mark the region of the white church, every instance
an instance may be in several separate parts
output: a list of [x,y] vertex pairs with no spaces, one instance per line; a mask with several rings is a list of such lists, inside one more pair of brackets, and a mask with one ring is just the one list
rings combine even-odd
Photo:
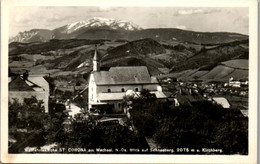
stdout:
[[123,97],[126,95],[126,92],[134,92],[138,95],[142,89],[146,89],[148,90],[158,98],[156,99],[165,99],[166,97],[162,90],[161,86],[160,86],[156,77],[151,77],[146,66],[122,66],[112,67],[107,71],[100,71],[101,62],[98,54],[96,49],[93,59],[93,70],[90,76],[89,80],[88,109],[92,109],[96,108],[107,107],[109,106],[114,113],[123,113],[124,111],[122,104]]

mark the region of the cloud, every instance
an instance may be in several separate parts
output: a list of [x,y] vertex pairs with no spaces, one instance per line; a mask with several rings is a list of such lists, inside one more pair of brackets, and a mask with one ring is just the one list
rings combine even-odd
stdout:
[[181,10],[177,10],[174,14],[174,16],[190,15],[201,14],[208,14],[218,12],[221,10],[219,9],[179,9]]
[[153,18],[158,18],[158,14],[156,13],[152,13],[149,15]]
[[32,20],[30,18],[21,16],[22,15],[19,15],[15,16],[12,20],[12,24],[19,27],[28,26],[32,25]]
[[35,17],[15,17],[14,20],[13,25],[21,27],[24,26],[30,26],[34,24],[50,23],[54,23],[58,21],[62,21],[67,19],[70,18],[65,16],[61,17],[63,16],[54,15],[53,17],[43,17],[39,16]]
[[235,19],[234,19],[233,23],[241,23],[241,22],[245,24],[248,24],[249,20],[249,16],[247,13],[246,15],[242,15],[238,17]]
[[97,8],[96,12],[103,12],[114,11],[121,10],[125,10],[125,8],[123,7],[117,7],[105,6],[101,6]]
[[75,16],[61,15],[56,14],[54,15],[53,16],[53,17],[46,18],[46,21],[52,22],[59,21],[63,21],[74,17]]
[[188,9],[190,10],[180,10],[179,9],[178,14],[183,15],[189,15],[203,13],[203,10],[201,9],[194,9],[196,10],[192,9]]
[[179,25],[177,26],[176,27],[176,28],[186,30],[187,28],[187,27],[183,25]]
[[158,27],[162,28],[166,28],[168,26],[164,24],[159,24]]

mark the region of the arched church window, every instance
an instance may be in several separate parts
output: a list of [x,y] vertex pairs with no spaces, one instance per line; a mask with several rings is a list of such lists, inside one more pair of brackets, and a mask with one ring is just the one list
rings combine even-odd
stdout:
[[121,91],[124,92],[125,90],[126,89],[122,88]]
[[111,92],[111,89],[106,90],[109,92]]

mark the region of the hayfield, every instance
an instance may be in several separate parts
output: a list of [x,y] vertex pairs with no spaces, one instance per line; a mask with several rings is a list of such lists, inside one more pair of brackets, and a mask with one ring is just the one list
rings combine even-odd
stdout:
[[216,67],[210,71],[205,75],[199,78],[204,80],[211,79],[220,79],[228,75],[234,71],[234,69],[232,68],[219,65],[219,66]]
[[248,79],[249,75],[248,77],[249,71],[247,70],[242,70],[236,69],[236,70],[227,76],[232,77],[235,79]]
[[249,61],[245,59],[234,59],[236,60],[231,60],[223,62],[222,63],[222,64],[227,66],[229,67],[241,69],[249,69]]
[[12,68],[30,68],[34,66],[34,62],[30,61],[14,61],[10,63],[9,62],[9,67]]

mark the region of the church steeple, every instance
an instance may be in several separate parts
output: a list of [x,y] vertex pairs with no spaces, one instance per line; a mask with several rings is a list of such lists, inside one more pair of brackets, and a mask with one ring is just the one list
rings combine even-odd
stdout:
[[100,60],[97,50],[97,46],[95,46],[95,50],[93,60],[93,71],[99,71],[100,69]]

